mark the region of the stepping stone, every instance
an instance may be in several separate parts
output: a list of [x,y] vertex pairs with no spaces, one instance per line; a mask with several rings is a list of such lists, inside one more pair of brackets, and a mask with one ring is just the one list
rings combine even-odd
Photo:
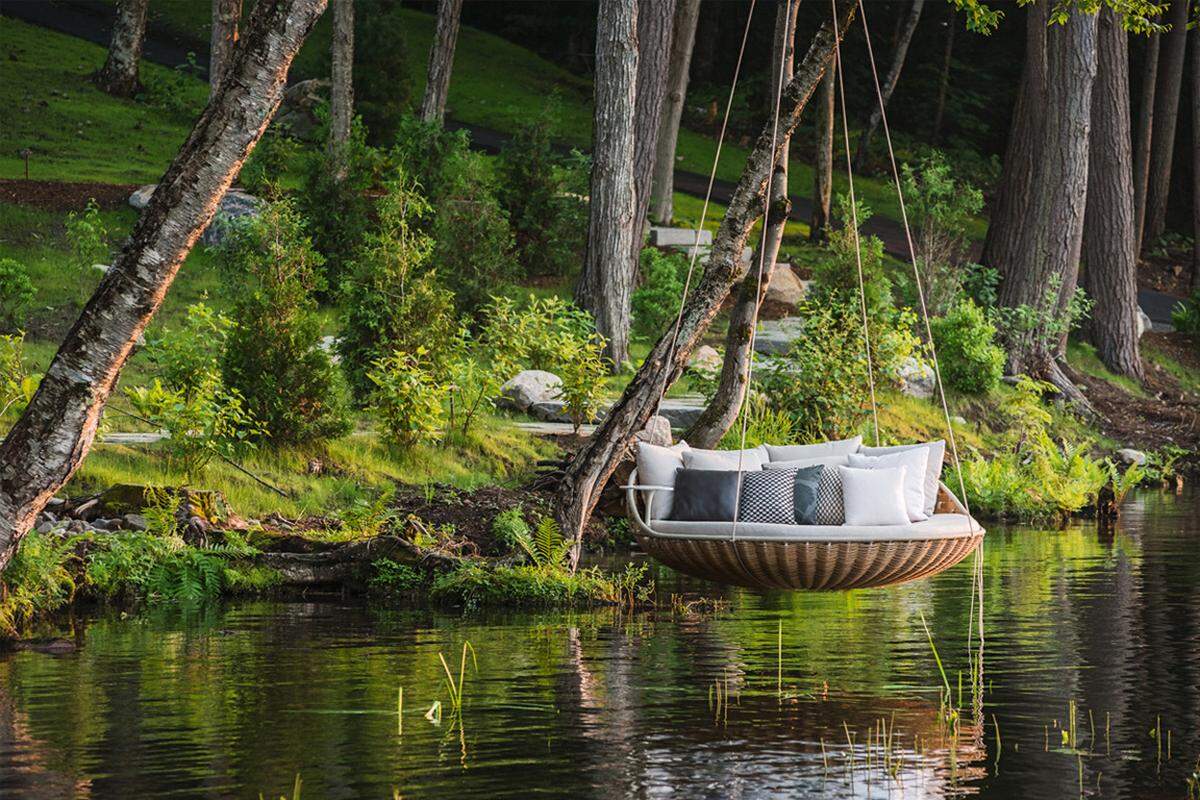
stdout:
[[711,247],[713,243],[713,235],[711,230],[702,230],[697,233],[696,229],[682,228],[660,227],[650,227],[649,243],[653,246],[663,248],[678,248],[687,249],[695,245],[705,248]]
[[782,355],[788,352],[792,343],[803,334],[805,324],[803,318],[797,317],[785,317],[780,319],[760,322],[755,338],[754,347],[756,352],[767,355]]

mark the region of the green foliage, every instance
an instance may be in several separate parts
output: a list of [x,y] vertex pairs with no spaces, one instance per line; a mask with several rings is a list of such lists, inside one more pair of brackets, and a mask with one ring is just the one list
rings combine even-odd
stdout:
[[786,444],[798,440],[795,431],[796,422],[788,411],[776,406],[760,392],[754,390],[750,395],[742,412],[744,420],[741,416],[723,436],[717,448],[734,450],[742,448],[742,426],[745,422],[745,447],[750,448],[765,444]]
[[110,253],[109,234],[97,203],[92,198],[82,213],[72,211],[67,216],[65,227],[67,240],[71,255],[71,263],[81,273],[97,263],[108,263]]
[[[405,21],[399,0],[357,0],[355,10],[358,21],[355,33],[353,73],[355,110],[360,114],[374,143],[391,142],[412,98],[412,83],[407,65],[411,57],[408,41],[409,24]],[[327,69],[316,74],[329,74]]]
[[12,334],[23,329],[27,318],[27,312],[36,294],[35,288],[24,265],[13,259],[0,257],[0,332]]
[[77,587],[66,564],[74,557],[74,541],[53,531],[45,533],[31,531],[22,540],[19,548],[0,577],[0,634],[17,637],[23,628],[36,619],[57,609],[70,602]]
[[573,606],[591,604],[626,605],[647,599],[651,588],[642,584],[646,565],[629,565],[623,573],[607,574],[595,567],[580,570],[574,574],[564,570],[548,570],[535,566],[489,566],[476,562],[470,562],[452,571],[436,575],[431,588],[431,595],[434,599],[456,603],[471,609],[489,606],[521,606],[528,607]]
[[290,202],[282,200],[267,204],[259,218],[236,228],[219,253],[234,298],[233,323],[227,338],[222,367],[225,385],[242,396],[247,412],[268,430],[273,442],[279,445],[320,441],[340,436],[350,429],[343,388],[325,350],[320,346],[320,322],[310,290],[320,284],[321,257],[313,250],[300,217]]
[[301,143],[289,134],[286,129],[280,130],[278,125],[272,125],[264,134],[247,159],[238,177],[239,183],[252,193],[259,195],[273,195],[280,179],[299,158],[301,151]]
[[414,591],[422,586],[425,580],[424,575],[418,570],[410,565],[397,562],[391,559],[383,558],[372,562],[373,573],[367,582],[368,589],[372,594],[385,595],[397,594]]
[[586,194],[589,169],[585,158],[577,153],[565,158],[554,151],[551,141],[551,123],[544,115],[521,126],[504,147],[499,157],[500,201],[507,211],[514,234],[518,259],[528,276],[566,276],[575,273],[586,240],[587,228]]
[[528,540],[531,535],[529,526],[525,519],[523,509],[519,506],[503,510],[496,515],[491,525],[491,533],[495,540],[503,545],[504,549],[508,551],[514,551],[522,547],[517,540]]
[[948,387],[967,394],[981,394],[989,392],[999,384],[1005,363],[1005,352],[995,343],[996,327],[984,312],[971,299],[963,299],[944,316],[931,319],[930,324],[939,358],[941,376]]
[[411,354],[425,346],[427,366],[437,374],[444,368],[450,342],[459,328],[453,314],[453,296],[439,285],[430,264],[434,243],[422,231],[430,207],[411,180],[401,179],[390,184],[377,206],[378,222],[355,255],[351,276],[341,287],[347,314],[338,347],[345,373],[356,401],[366,403],[376,387],[367,374],[377,362],[392,358],[396,352]]
[[513,539],[517,547],[534,566],[550,571],[561,571],[567,569],[567,561],[571,548],[571,542],[563,537],[558,526],[552,517],[542,517],[531,534],[527,529],[523,532],[515,531]]
[[972,263],[968,263],[963,266],[964,273],[962,284],[963,293],[968,298],[972,299],[976,304],[985,309],[994,309],[997,305],[1000,274],[995,268]]
[[1032,306],[1025,304],[1012,308],[1003,306],[996,308],[996,323],[1008,351],[1041,353],[1053,352],[1061,338],[1077,328],[1088,315],[1093,304],[1081,287],[1077,287],[1068,302],[1064,313],[1060,313],[1059,300],[1063,285],[1061,276],[1055,276],[1049,281],[1037,303]]
[[641,268],[642,282],[632,294],[631,301],[634,331],[642,336],[652,340],[662,335],[677,319],[687,271],[687,257],[677,254],[668,254],[653,248],[645,248],[641,254]]
[[209,385],[211,376],[220,374],[220,361],[232,323],[230,318],[202,302],[188,306],[183,323],[177,328],[163,328],[159,333],[149,336],[143,354],[149,360],[154,375],[170,388],[182,390],[189,395],[200,387]]
[[169,115],[182,121],[194,119],[200,111],[196,96],[190,89],[197,80],[201,80],[203,72],[197,62],[195,53],[188,51],[185,62],[177,65],[171,71],[149,72],[145,78],[145,99],[152,105],[164,111]]
[[30,375],[26,370],[24,354],[24,336],[0,334],[0,419],[12,412],[20,413],[32,398],[41,379],[41,374]]
[[1171,316],[1173,325],[1177,331],[1191,335],[1200,334],[1200,290],[1197,290],[1188,298],[1177,303],[1172,310]]
[[[860,230],[872,216],[871,209],[860,200],[857,205],[858,235],[849,223],[852,218],[852,210],[847,196],[838,195],[838,218],[848,222],[843,227],[829,231],[828,256],[814,263],[812,269],[813,276],[812,299],[818,303],[853,304],[855,308],[860,306],[859,270],[861,260],[862,288],[869,315],[873,316],[892,305],[891,283],[884,270],[884,248],[882,240],[873,235],[863,235]],[[856,239],[860,258],[856,258]]]
[[469,136],[465,130],[449,131],[440,123],[423,121],[414,115],[406,115],[400,120],[391,156],[405,174],[415,182],[416,188],[423,196],[437,202],[449,191],[448,181],[462,166],[453,164],[469,153]]
[[381,419],[384,437],[401,449],[423,442],[436,440],[443,435],[446,423],[445,403],[450,395],[450,384],[442,379],[424,347],[419,345],[413,352],[395,350],[389,357],[375,361],[367,377],[374,387],[372,395],[372,409]]

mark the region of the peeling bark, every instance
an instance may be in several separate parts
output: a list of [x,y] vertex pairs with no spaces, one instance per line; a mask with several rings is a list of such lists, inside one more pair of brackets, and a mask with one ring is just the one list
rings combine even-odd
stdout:
[[162,179],[124,247],[57,351],[28,407],[0,445],[0,569],[5,567],[46,503],[72,476],[91,446],[102,411],[137,340],[158,309],[184,259],[211,220],[224,193],[269,122],[281,99],[292,58],[324,9],[326,0],[258,0],[225,78]]
[[661,224],[670,224],[673,216],[673,181],[677,143],[682,113],[685,100],[701,0],[677,0],[672,30],[666,93],[663,103],[655,153],[650,206],[650,218]]
[[436,29],[433,43],[430,51],[426,85],[419,116],[424,122],[435,122],[441,125],[444,119],[456,45],[460,22],[463,0],[439,0]]
[[210,98],[215,95],[220,81],[228,68],[238,41],[238,27],[241,15],[242,0],[212,0],[212,18],[210,42],[210,59],[209,66]]
[[855,169],[861,169],[875,133],[882,121],[882,115],[897,85],[916,28],[919,22],[925,0],[914,0],[895,46],[892,63],[881,87],[882,101],[882,110],[879,103],[875,103],[866,127],[860,137],[854,160]]
[[343,151],[350,137],[353,114],[353,103],[354,11],[353,0],[331,0],[332,12],[330,128],[328,145],[336,179],[340,181],[346,177],[347,168]]
[[1149,165],[1145,216],[1142,244],[1156,240],[1165,231],[1170,192],[1171,175],[1185,61],[1189,0],[1175,0],[1171,3],[1169,14],[1170,31],[1166,32],[1158,68],[1158,85],[1155,97],[1154,124]]
[[141,91],[139,69],[145,34],[147,8],[149,0],[121,0],[117,5],[117,12],[112,30],[110,44],[104,66],[94,75],[94,81],[100,89],[111,95],[119,97],[132,97]]
[[[685,305],[677,331],[668,331],[658,340],[608,416],[568,465],[557,492],[556,519],[564,535],[573,539],[572,563],[578,561],[583,528],[601,494],[601,490],[623,457],[634,432],[642,428],[656,411],[658,398],[682,372],[691,353],[729,293],[731,287],[744,276],[741,254],[752,228],[763,209],[767,180],[802,112],[816,90],[832,56],[834,44],[833,24],[828,21],[816,32],[806,55],[783,94],[779,121],[774,131],[769,123],[759,135],[733,193],[704,272]],[[842,35],[854,16],[854,0],[838,0],[836,8]]]

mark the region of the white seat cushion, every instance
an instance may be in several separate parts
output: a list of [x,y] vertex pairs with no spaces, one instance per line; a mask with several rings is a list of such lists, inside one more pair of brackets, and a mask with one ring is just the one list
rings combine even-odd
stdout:
[[771,462],[782,461],[789,461],[847,455],[859,451],[863,437],[857,436],[848,439],[803,445],[789,445],[779,446],[767,444],[763,446]]
[[[689,449],[685,441],[670,447],[665,447],[639,442],[636,458],[638,481],[641,485],[674,487],[677,471],[683,468],[682,454]],[[673,503],[673,491],[656,491],[650,506],[651,519],[660,519],[670,516]]]
[[765,452],[762,448],[755,448],[743,450],[705,450],[688,448],[683,454],[683,466],[688,469],[709,470],[737,470],[748,471],[759,470],[766,459]]
[[[981,534],[985,531],[978,522],[963,514],[936,514],[921,522],[890,526],[821,525],[806,526],[765,523],[737,523],[736,538],[745,540],[783,542],[898,541],[952,538],[972,534]],[[729,539],[734,527],[732,522],[705,522],[658,520],[651,525],[654,534],[670,537],[702,539]]]
[[[847,467],[836,467],[840,474],[843,492],[845,523],[852,526],[901,525],[911,521],[905,490],[907,471],[905,466],[890,468],[858,469]],[[924,496],[916,497],[918,512]]]

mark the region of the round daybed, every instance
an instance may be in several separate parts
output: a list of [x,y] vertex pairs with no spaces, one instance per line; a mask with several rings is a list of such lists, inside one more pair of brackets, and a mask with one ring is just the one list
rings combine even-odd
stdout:
[[932,517],[920,522],[887,526],[814,525],[810,526],[738,522],[703,522],[656,519],[648,523],[653,514],[643,511],[643,503],[652,504],[655,493],[674,490],[665,486],[639,486],[635,469],[626,488],[627,506],[637,539],[648,555],[681,572],[713,581],[759,589],[806,590],[837,590],[885,586],[934,575],[960,562],[982,542],[985,530],[942,483]]

